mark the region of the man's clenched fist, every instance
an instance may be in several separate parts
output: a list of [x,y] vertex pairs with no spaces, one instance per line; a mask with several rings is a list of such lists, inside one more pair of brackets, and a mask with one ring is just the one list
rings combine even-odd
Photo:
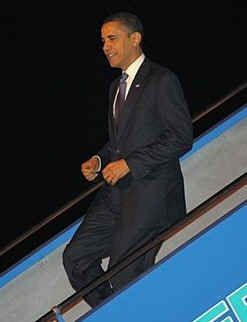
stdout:
[[93,180],[97,177],[98,173],[97,172],[99,168],[99,162],[98,158],[94,157],[93,157],[87,161],[83,163],[82,163],[81,167],[81,171],[84,176],[88,181],[92,181]]

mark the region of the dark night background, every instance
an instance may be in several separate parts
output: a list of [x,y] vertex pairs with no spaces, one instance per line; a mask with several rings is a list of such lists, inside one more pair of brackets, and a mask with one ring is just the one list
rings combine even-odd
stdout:
[[[144,24],[144,52],[151,59],[173,70],[180,79],[193,117],[247,80],[246,56],[247,4],[238,5],[235,1],[216,5],[213,1],[190,4],[178,1],[162,2],[125,1],[122,6],[113,1],[92,4],[65,4],[33,5],[17,15],[11,8],[1,13],[1,30],[2,42],[5,55],[4,64],[6,92],[10,102],[11,125],[10,130],[14,133],[12,153],[24,162],[23,168],[14,157],[15,169],[24,176],[18,183],[11,185],[9,193],[11,199],[1,225],[1,248],[48,216],[90,186],[80,175],[80,164],[97,151],[107,139],[107,99],[109,82],[118,74],[120,70],[110,68],[101,50],[100,28],[103,18],[116,11],[130,11],[137,14]],[[31,239],[24,245],[19,245],[19,254],[25,247],[31,249],[81,217],[91,198],[74,208],[48,228]],[[22,192],[23,196],[17,200],[15,193]]]

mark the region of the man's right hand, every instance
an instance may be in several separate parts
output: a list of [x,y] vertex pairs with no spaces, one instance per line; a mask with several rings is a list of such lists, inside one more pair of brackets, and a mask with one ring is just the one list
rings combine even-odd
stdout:
[[99,162],[98,158],[94,157],[92,157],[92,158],[85,162],[81,164],[81,171],[84,176],[88,181],[92,181],[93,180],[97,177],[98,173],[97,172],[99,168]]

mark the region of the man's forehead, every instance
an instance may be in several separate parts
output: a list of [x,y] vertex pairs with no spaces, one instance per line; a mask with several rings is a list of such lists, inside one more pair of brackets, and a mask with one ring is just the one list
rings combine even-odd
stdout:
[[120,33],[127,32],[126,28],[125,27],[121,22],[117,21],[106,22],[102,27],[101,30],[102,37],[104,35],[106,37],[111,35],[115,35]]

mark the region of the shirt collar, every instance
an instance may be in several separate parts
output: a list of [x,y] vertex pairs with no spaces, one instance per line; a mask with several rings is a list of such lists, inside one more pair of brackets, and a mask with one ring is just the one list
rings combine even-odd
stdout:
[[128,76],[128,80],[130,79],[134,79],[135,76],[138,70],[143,62],[145,58],[145,56],[143,52],[126,70],[125,72],[127,73],[129,77]]

